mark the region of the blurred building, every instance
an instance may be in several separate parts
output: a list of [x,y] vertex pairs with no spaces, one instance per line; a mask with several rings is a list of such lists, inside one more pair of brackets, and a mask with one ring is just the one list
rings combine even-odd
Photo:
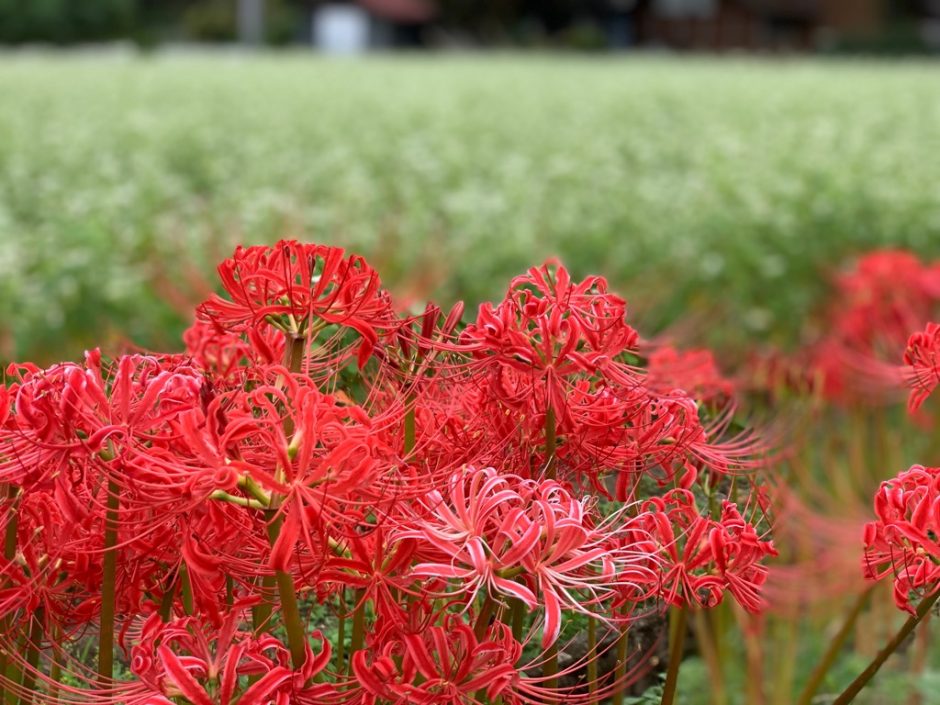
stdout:
[[880,0],[608,0],[606,18],[614,18],[623,25],[627,21],[633,28],[632,33],[636,44],[692,50],[757,49],[784,49],[807,50],[817,47],[821,42],[846,37],[861,37],[874,35],[891,20],[890,7]]
[[354,2],[333,2],[317,5],[312,12],[312,37],[314,45],[327,54],[356,54],[370,49],[395,48],[415,48],[425,45],[425,33],[430,24],[437,16],[437,6],[428,0],[358,0]]
[[346,53],[375,48],[409,48],[421,46],[574,48],[599,50],[644,47],[664,47],[677,50],[837,50],[904,53],[940,50],[940,0],[81,0],[46,0],[40,1],[0,0],[0,44],[43,42],[71,44],[133,39],[143,45],[180,42],[221,43],[240,41],[245,45],[313,43],[328,51]]

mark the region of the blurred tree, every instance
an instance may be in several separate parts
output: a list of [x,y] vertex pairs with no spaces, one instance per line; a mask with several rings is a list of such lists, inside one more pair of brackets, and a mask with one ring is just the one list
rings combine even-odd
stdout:
[[138,20],[138,0],[28,0],[0,0],[0,43],[50,42],[62,44],[91,41],[98,41],[131,36]]
[[187,40],[213,42],[229,42],[237,39],[249,45],[268,44],[282,45],[296,39],[301,33],[302,21],[298,3],[287,0],[190,0],[181,11],[177,8],[177,15],[182,17],[182,34]]
[[182,17],[182,29],[186,38],[194,41],[215,42],[231,42],[236,38],[237,31],[236,11],[232,0],[205,0],[207,1],[194,3],[184,10]]

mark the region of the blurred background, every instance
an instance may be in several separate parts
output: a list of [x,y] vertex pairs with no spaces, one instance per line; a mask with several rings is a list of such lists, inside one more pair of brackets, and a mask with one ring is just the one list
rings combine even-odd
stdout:
[[[469,306],[502,296],[510,276],[557,254],[577,276],[603,273],[629,302],[631,321],[645,335],[714,349],[724,373],[758,390],[759,410],[790,454],[771,471],[797,491],[776,529],[784,554],[772,580],[774,611],[754,621],[724,608],[700,622],[680,690],[686,705],[790,705],[849,607],[862,595],[859,536],[877,483],[913,462],[940,462],[940,440],[905,419],[902,394],[850,396],[815,382],[874,351],[886,365],[898,365],[907,334],[940,311],[940,169],[940,0],[363,0],[345,3],[292,0],[0,0],[0,361],[77,359],[88,346],[178,351],[194,305],[215,288],[214,266],[236,246],[292,237],[343,245],[368,257],[405,307],[464,299]],[[940,659],[925,630],[859,703],[940,703]],[[898,621],[887,587],[875,594],[820,692],[839,692]],[[867,334],[848,358],[829,355],[825,336],[839,326],[832,312],[898,332],[886,345]],[[908,250],[916,259],[876,256],[861,274],[837,284],[866,253],[885,248]]]
[[940,7],[935,0],[363,0],[348,2],[313,0],[37,0],[27,3],[4,0],[0,1],[0,41],[12,43],[44,42],[66,44],[126,39],[146,47],[165,42],[240,42],[255,45],[313,45],[328,51],[360,51],[367,48],[468,47],[508,46],[569,48],[592,50],[662,47],[687,50],[780,49],[841,51],[860,50],[911,52],[936,50],[940,41]]
[[0,360],[73,358],[89,345],[115,346],[126,339],[150,348],[175,349],[193,303],[213,286],[212,268],[235,245],[295,236],[348,245],[367,254],[407,300],[498,297],[507,277],[551,255],[561,255],[578,275],[599,270],[623,289],[645,331],[658,331],[679,321],[700,321],[686,332],[699,342],[732,349],[761,340],[790,345],[825,293],[826,279],[850,257],[879,245],[905,246],[928,257],[940,253],[940,75],[934,62],[940,43],[940,1],[928,0],[368,0],[342,3],[286,0],[0,0]]

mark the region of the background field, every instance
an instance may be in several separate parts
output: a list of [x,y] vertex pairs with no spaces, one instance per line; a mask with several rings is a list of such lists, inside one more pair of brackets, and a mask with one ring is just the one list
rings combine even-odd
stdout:
[[790,341],[819,300],[823,277],[852,254],[882,244],[908,246],[927,255],[940,255],[940,68],[929,63],[807,60],[526,57],[513,56],[403,57],[330,62],[301,54],[107,55],[16,53],[0,57],[0,358],[56,359],[79,354],[83,346],[127,336],[143,346],[174,347],[189,304],[212,285],[211,268],[236,242],[253,243],[289,235],[348,245],[371,257],[392,284],[409,283],[405,295],[475,301],[498,295],[509,275],[558,253],[579,275],[598,270],[614,279],[650,330],[702,310],[709,314],[693,333],[714,345],[760,340]]

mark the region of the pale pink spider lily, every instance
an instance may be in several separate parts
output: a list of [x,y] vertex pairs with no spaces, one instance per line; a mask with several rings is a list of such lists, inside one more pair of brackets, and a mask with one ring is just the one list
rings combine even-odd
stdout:
[[416,517],[412,525],[400,530],[400,537],[418,540],[416,550],[419,558],[428,558],[413,567],[414,576],[458,580],[456,591],[472,600],[480,590],[520,600],[530,608],[544,609],[543,647],[554,643],[560,631],[562,609],[593,615],[592,607],[614,598],[619,590],[636,588],[655,577],[646,565],[649,555],[617,539],[630,532],[624,509],[605,519],[597,518],[592,502],[575,499],[555,481],[534,482],[507,475],[498,476],[494,469],[467,470],[453,478],[451,495],[446,501],[437,494],[426,501],[430,514]]

